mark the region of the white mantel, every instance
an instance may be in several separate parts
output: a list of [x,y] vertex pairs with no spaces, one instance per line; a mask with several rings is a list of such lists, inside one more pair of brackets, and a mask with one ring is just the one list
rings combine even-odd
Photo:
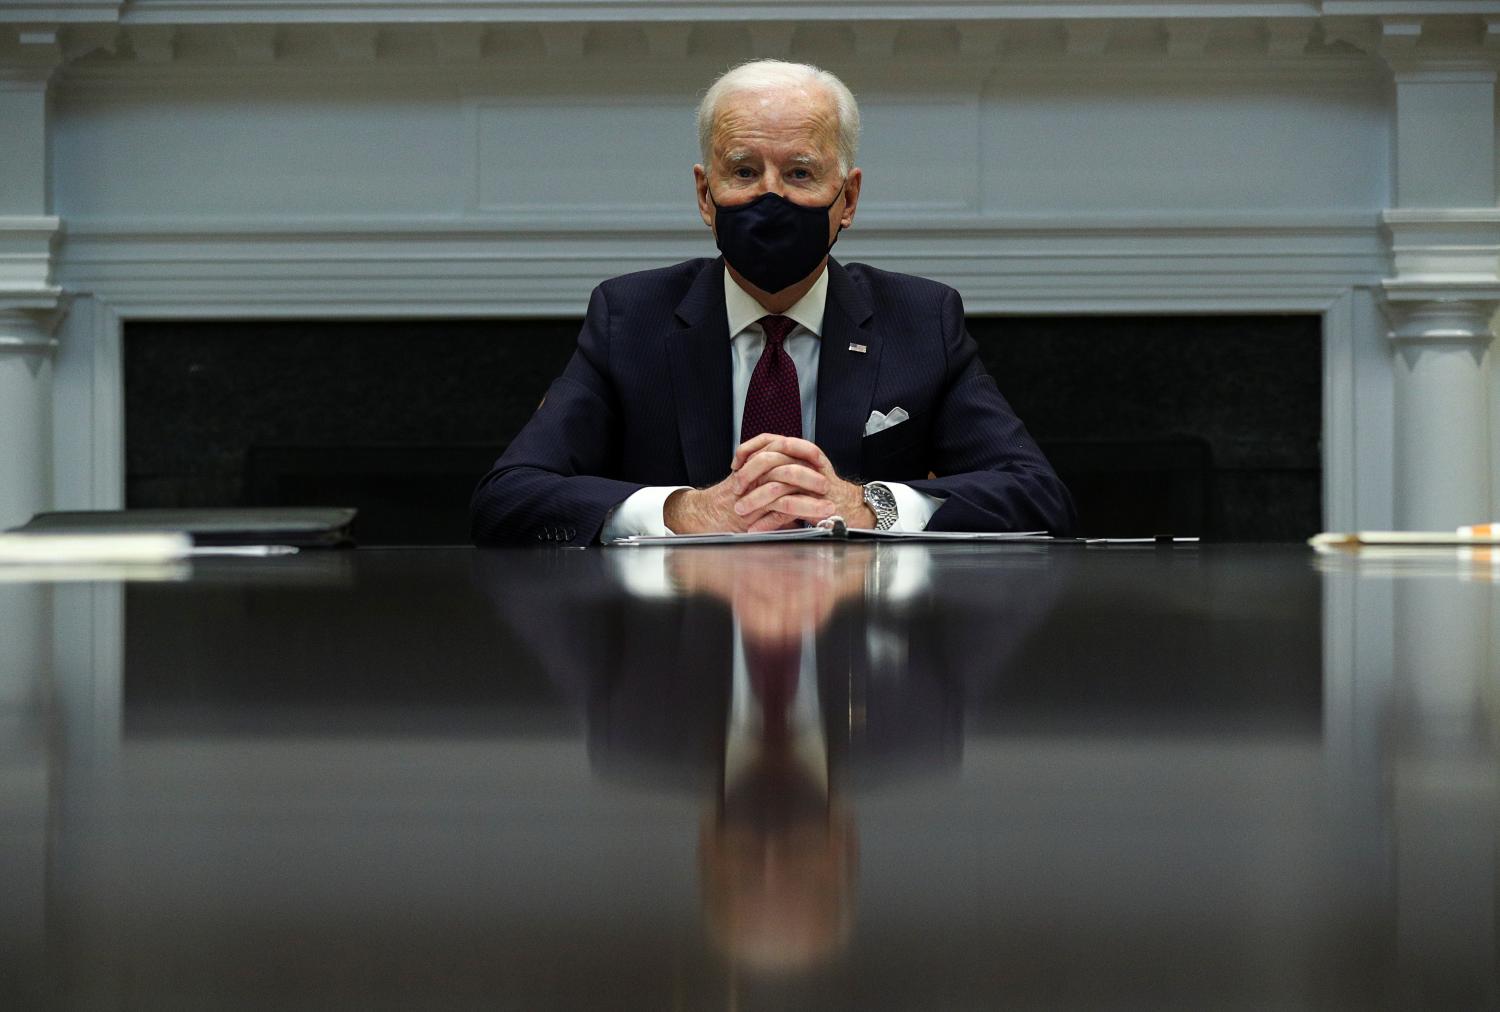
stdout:
[[1500,300],[1500,215],[1496,212],[1495,69],[1500,60],[1500,0],[1346,0],[1006,2],[685,2],[678,0],[395,3],[364,0],[9,0],[0,6],[0,430],[17,434],[0,454],[0,527],[40,507],[115,507],[123,497],[121,323],[131,318],[581,315],[590,287],[606,276],[713,251],[691,203],[692,106],[712,76],[739,59],[773,55],[821,63],[850,81],[865,110],[866,199],[839,255],[946,280],[980,313],[1311,312],[1324,315],[1325,520],[1330,527],[1441,526],[1490,514],[1500,501],[1500,378],[1490,369],[1490,318]]

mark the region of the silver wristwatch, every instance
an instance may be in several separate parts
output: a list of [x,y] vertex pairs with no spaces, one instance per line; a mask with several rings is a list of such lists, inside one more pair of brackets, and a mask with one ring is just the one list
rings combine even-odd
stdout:
[[864,501],[876,518],[876,529],[883,531],[891,529],[897,523],[898,515],[896,499],[888,486],[880,482],[871,482],[863,485],[863,495]]

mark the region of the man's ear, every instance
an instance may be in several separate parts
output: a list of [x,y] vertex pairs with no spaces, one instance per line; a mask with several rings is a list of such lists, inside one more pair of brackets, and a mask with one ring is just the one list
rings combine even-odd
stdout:
[[708,194],[708,179],[705,168],[700,164],[695,164],[693,170],[697,202],[701,218],[705,224],[712,229],[714,224],[714,209]]
[[852,223],[859,199],[862,183],[862,170],[857,167],[851,169],[847,176],[844,191],[844,201],[845,205],[840,220],[841,227],[848,228]]

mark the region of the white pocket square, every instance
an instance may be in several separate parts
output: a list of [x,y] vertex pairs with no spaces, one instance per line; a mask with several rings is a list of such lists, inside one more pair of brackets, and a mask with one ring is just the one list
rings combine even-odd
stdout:
[[895,407],[888,413],[883,413],[877,410],[871,412],[864,429],[864,435],[869,436],[906,421],[909,417],[908,413],[902,407]]

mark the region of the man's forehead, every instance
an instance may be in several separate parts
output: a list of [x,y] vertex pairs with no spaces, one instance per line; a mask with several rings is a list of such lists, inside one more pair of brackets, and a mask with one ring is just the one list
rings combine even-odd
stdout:
[[815,88],[777,88],[754,91],[737,91],[725,96],[717,107],[713,133],[715,150],[723,156],[749,157],[756,142],[768,140],[795,148],[797,156],[805,160],[817,160],[830,155],[836,142],[837,109],[831,98],[824,90]]

